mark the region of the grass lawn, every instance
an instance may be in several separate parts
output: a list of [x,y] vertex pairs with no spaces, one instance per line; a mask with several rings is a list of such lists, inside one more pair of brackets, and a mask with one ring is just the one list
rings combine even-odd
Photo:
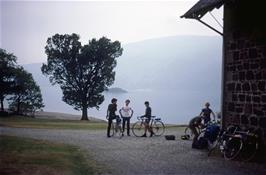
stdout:
[[[0,126],[4,126],[20,128],[28,128],[49,129],[67,129],[88,130],[105,130],[107,126],[107,122],[96,122],[90,121],[72,120],[52,119],[46,119],[34,118],[19,116],[12,116],[10,117],[0,117]],[[185,125],[166,125],[167,130],[168,129],[175,129],[184,131]]]
[[0,117],[0,126],[5,126],[21,128],[30,128],[49,129],[76,129],[89,130],[106,129],[107,124],[104,122],[81,121],[77,120],[72,120],[52,119],[44,119],[34,118],[19,116],[12,116],[10,117]]
[[65,175],[100,174],[101,168],[94,161],[86,159],[84,154],[77,147],[61,144],[57,144],[48,142],[10,136],[0,136],[0,174],[23,174],[27,175],[31,174],[44,175],[59,175],[63,174]]

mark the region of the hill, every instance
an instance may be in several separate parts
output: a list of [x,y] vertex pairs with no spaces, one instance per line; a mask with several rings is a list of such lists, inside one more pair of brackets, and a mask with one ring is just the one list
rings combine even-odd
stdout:
[[[106,109],[112,97],[118,98],[118,106],[123,105],[125,99],[130,99],[134,108],[135,115],[142,115],[144,109],[143,102],[147,100],[152,101],[153,113],[165,117],[165,121],[169,123],[186,123],[190,117],[198,114],[202,106],[206,101],[210,101],[214,111],[220,111],[221,79],[222,47],[222,37],[200,36],[173,36],[171,37],[159,38],[127,44],[123,45],[124,51],[122,56],[117,59],[116,75],[115,84],[111,87],[118,87],[127,90],[128,93],[112,93],[114,92],[105,93],[105,101],[101,106],[99,111],[94,109],[88,110],[90,115],[104,119],[106,114]],[[45,105],[44,111],[51,111],[75,114],[80,114],[80,112],[76,111],[70,106],[62,102],[62,94],[61,89],[57,86],[51,86],[48,79],[40,71],[41,63],[38,64],[24,65],[25,69],[32,73],[34,78],[41,87]]]

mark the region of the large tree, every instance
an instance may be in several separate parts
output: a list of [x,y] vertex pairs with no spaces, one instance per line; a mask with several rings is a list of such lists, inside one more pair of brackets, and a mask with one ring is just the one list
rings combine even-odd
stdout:
[[8,53],[3,49],[0,48],[0,97],[1,109],[3,112],[4,108],[4,100],[7,95],[12,93],[14,85],[15,71],[15,70],[17,67],[16,61],[17,57],[10,53]]
[[23,67],[18,67],[15,71],[15,76],[16,74],[15,81],[15,85],[13,93],[13,95],[8,99],[10,103],[9,107],[14,110],[17,114],[29,114],[34,115],[35,111],[40,109],[44,107],[42,96],[40,88],[36,83],[33,78],[32,74],[23,69]]
[[95,107],[98,109],[100,104],[104,101],[103,91],[113,84],[115,77],[114,69],[117,63],[115,59],[116,58],[122,55],[123,50],[119,41],[112,42],[109,38],[103,37],[98,40],[94,39],[90,40],[87,45],[82,46],[77,34],[67,35],[69,34],[61,35],[57,34],[47,39],[47,44],[45,48],[47,56],[47,64],[43,64],[42,69],[43,74],[48,75],[51,83],[54,84],[59,84],[63,92],[63,101],[72,106],[77,110],[82,110],[82,120],[88,120],[87,109]]

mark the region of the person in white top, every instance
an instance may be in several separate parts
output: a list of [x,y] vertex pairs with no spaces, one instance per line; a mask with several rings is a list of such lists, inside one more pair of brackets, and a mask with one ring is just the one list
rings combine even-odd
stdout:
[[[130,136],[130,120],[133,115],[134,112],[132,108],[130,107],[129,106],[130,101],[128,98],[125,102],[125,106],[120,109],[119,112],[123,120],[122,125],[123,129],[123,133],[124,133],[125,129],[125,123],[127,123],[127,135]],[[121,134],[123,135],[125,134]]]

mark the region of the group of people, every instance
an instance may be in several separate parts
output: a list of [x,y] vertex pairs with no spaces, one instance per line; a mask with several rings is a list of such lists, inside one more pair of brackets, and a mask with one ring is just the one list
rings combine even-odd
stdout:
[[[130,120],[133,115],[134,111],[133,110],[129,105],[130,104],[130,100],[128,98],[125,102],[125,104],[119,111],[119,113],[122,119],[122,136],[124,136],[125,126],[126,124],[127,126],[127,136],[130,136]],[[107,132],[107,136],[108,138],[111,137],[110,134],[111,125],[114,119],[115,120],[120,119],[119,115],[116,114],[117,108],[117,100],[118,99],[114,98],[111,100],[111,104],[108,105],[107,114],[108,123]],[[149,125],[151,118],[152,110],[150,106],[148,101],[145,101],[144,105],[146,106],[145,114],[141,117],[145,117],[145,132],[143,136],[141,137],[147,137],[147,131],[151,132],[150,133],[150,137],[152,137],[154,134],[150,126]]]
[[[214,112],[210,109],[210,103],[208,102],[205,104],[205,108],[202,109],[200,115],[195,117],[191,119],[189,123],[189,127],[193,133],[194,135],[192,147],[195,142],[196,142],[199,135],[197,128],[201,128],[207,125],[211,120],[211,114],[212,114],[215,121],[215,116]],[[119,113],[122,119],[122,136],[124,136],[125,126],[126,124],[127,126],[127,135],[130,136],[130,120],[133,115],[134,111],[133,110],[129,105],[131,100],[127,99],[124,106],[119,110]],[[114,119],[115,120],[120,119],[119,115],[116,114],[117,108],[117,100],[118,99],[114,98],[111,100],[111,104],[108,105],[107,114],[108,123],[107,132],[107,137],[111,137],[110,134],[111,125]],[[151,132],[149,133],[151,138],[154,134],[149,124],[151,119],[152,114],[152,110],[148,101],[145,101],[144,105],[146,106],[145,113],[142,117],[145,117],[145,132],[143,136],[141,137],[147,137],[147,131]]]

